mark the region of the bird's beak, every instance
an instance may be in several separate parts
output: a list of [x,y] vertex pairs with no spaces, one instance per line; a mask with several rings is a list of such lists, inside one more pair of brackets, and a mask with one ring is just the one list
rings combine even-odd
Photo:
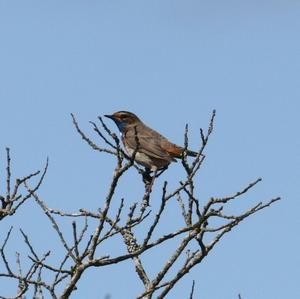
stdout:
[[114,120],[114,116],[112,115],[104,115],[104,116],[113,120]]

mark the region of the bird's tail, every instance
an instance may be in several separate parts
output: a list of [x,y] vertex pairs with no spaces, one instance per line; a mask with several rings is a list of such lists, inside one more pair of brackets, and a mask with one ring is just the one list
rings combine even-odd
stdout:
[[188,150],[186,152],[188,156],[195,157],[199,154],[198,153],[194,151]]
[[[198,154],[199,153],[191,150],[186,150],[186,154],[189,156],[194,157],[196,157]],[[178,155],[178,159],[181,155],[182,157],[183,151],[184,153],[184,148],[182,147],[180,147],[181,153],[180,151],[180,155]]]

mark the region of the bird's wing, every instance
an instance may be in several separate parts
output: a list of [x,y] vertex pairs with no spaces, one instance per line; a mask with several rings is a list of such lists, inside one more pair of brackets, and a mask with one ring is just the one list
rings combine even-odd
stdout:
[[[171,143],[164,137],[154,130],[143,125],[144,126],[138,126],[136,127],[139,145],[138,151],[155,158],[160,159],[165,159],[171,161],[181,153],[177,152],[175,154],[173,147],[176,146]],[[135,130],[128,130],[125,137],[127,145],[131,148],[135,149],[137,145],[136,142],[136,137]],[[179,146],[178,149],[177,151],[179,151]]]

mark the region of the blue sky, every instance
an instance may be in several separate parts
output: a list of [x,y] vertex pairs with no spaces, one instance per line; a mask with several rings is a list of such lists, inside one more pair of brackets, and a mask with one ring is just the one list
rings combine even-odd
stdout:
[[[196,149],[199,142],[199,128],[207,125],[212,110],[217,109],[216,127],[207,150],[207,159],[200,175],[197,187],[201,198],[231,194],[259,176],[264,181],[242,201],[235,204],[235,209],[245,209],[255,202],[282,195],[283,201],[249,219],[224,239],[204,262],[191,272],[171,294],[170,298],[187,298],[192,279],[196,280],[195,298],[217,299],[222,298],[236,298],[239,292],[246,298],[300,298],[299,180],[300,174],[299,132],[300,88],[300,3],[296,1],[220,1],[25,1],[2,1],[0,5],[0,98],[1,107],[0,128],[1,194],[4,187],[5,146],[11,147],[14,172],[20,176],[42,167],[48,155],[50,159],[50,166],[41,194],[50,207],[69,210],[96,209],[103,200],[115,160],[91,151],[76,134],[71,122],[70,113],[74,113],[85,130],[95,137],[87,121],[120,110],[128,110],[136,113],[148,124],[176,143],[182,144],[185,123],[189,123],[191,148]],[[134,275],[130,276],[133,267],[130,262],[123,266],[92,272],[84,278],[73,298],[102,298],[109,292],[113,298],[132,298],[141,288]],[[58,242],[49,225],[32,203],[27,203],[16,216],[1,222],[1,236],[12,223],[16,227],[10,250],[19,250],[18,227],[31,231],[37,247],[43,252],[51,245]],[[139,180],[133,172],[121,182],[120,189],[129,198],[138,197],[141,188]],[[173,165],[159,182],[155,191],[157,195],[165,178],[175,184],[183,173],[179,165]],[[159,264],[165,256],[163,250],[161,255],[155,255],[150,262]],[[96,282],[87,289],[90,279]],[[170,216],[169,225],[177,220]]]

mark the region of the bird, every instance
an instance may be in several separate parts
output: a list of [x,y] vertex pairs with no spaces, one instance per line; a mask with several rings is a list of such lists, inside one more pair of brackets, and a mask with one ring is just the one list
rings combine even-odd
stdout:
[[131,112],[127,111],[119,111],[109,115],[103,115],[106,117],[113,120],[117,126],[121,134],[121,138],[128,155],[131,156],[135,153],[135,161],[146,168],[146,169],[154,172],[159,170],[166,169],[171,162],[175,162],[179,157],[180,159],[185,151],[188,156],[196,157],[198,153],[194,151],[184,149],[184,148],[173,143],[159,133],[142,122],[138,116]]

